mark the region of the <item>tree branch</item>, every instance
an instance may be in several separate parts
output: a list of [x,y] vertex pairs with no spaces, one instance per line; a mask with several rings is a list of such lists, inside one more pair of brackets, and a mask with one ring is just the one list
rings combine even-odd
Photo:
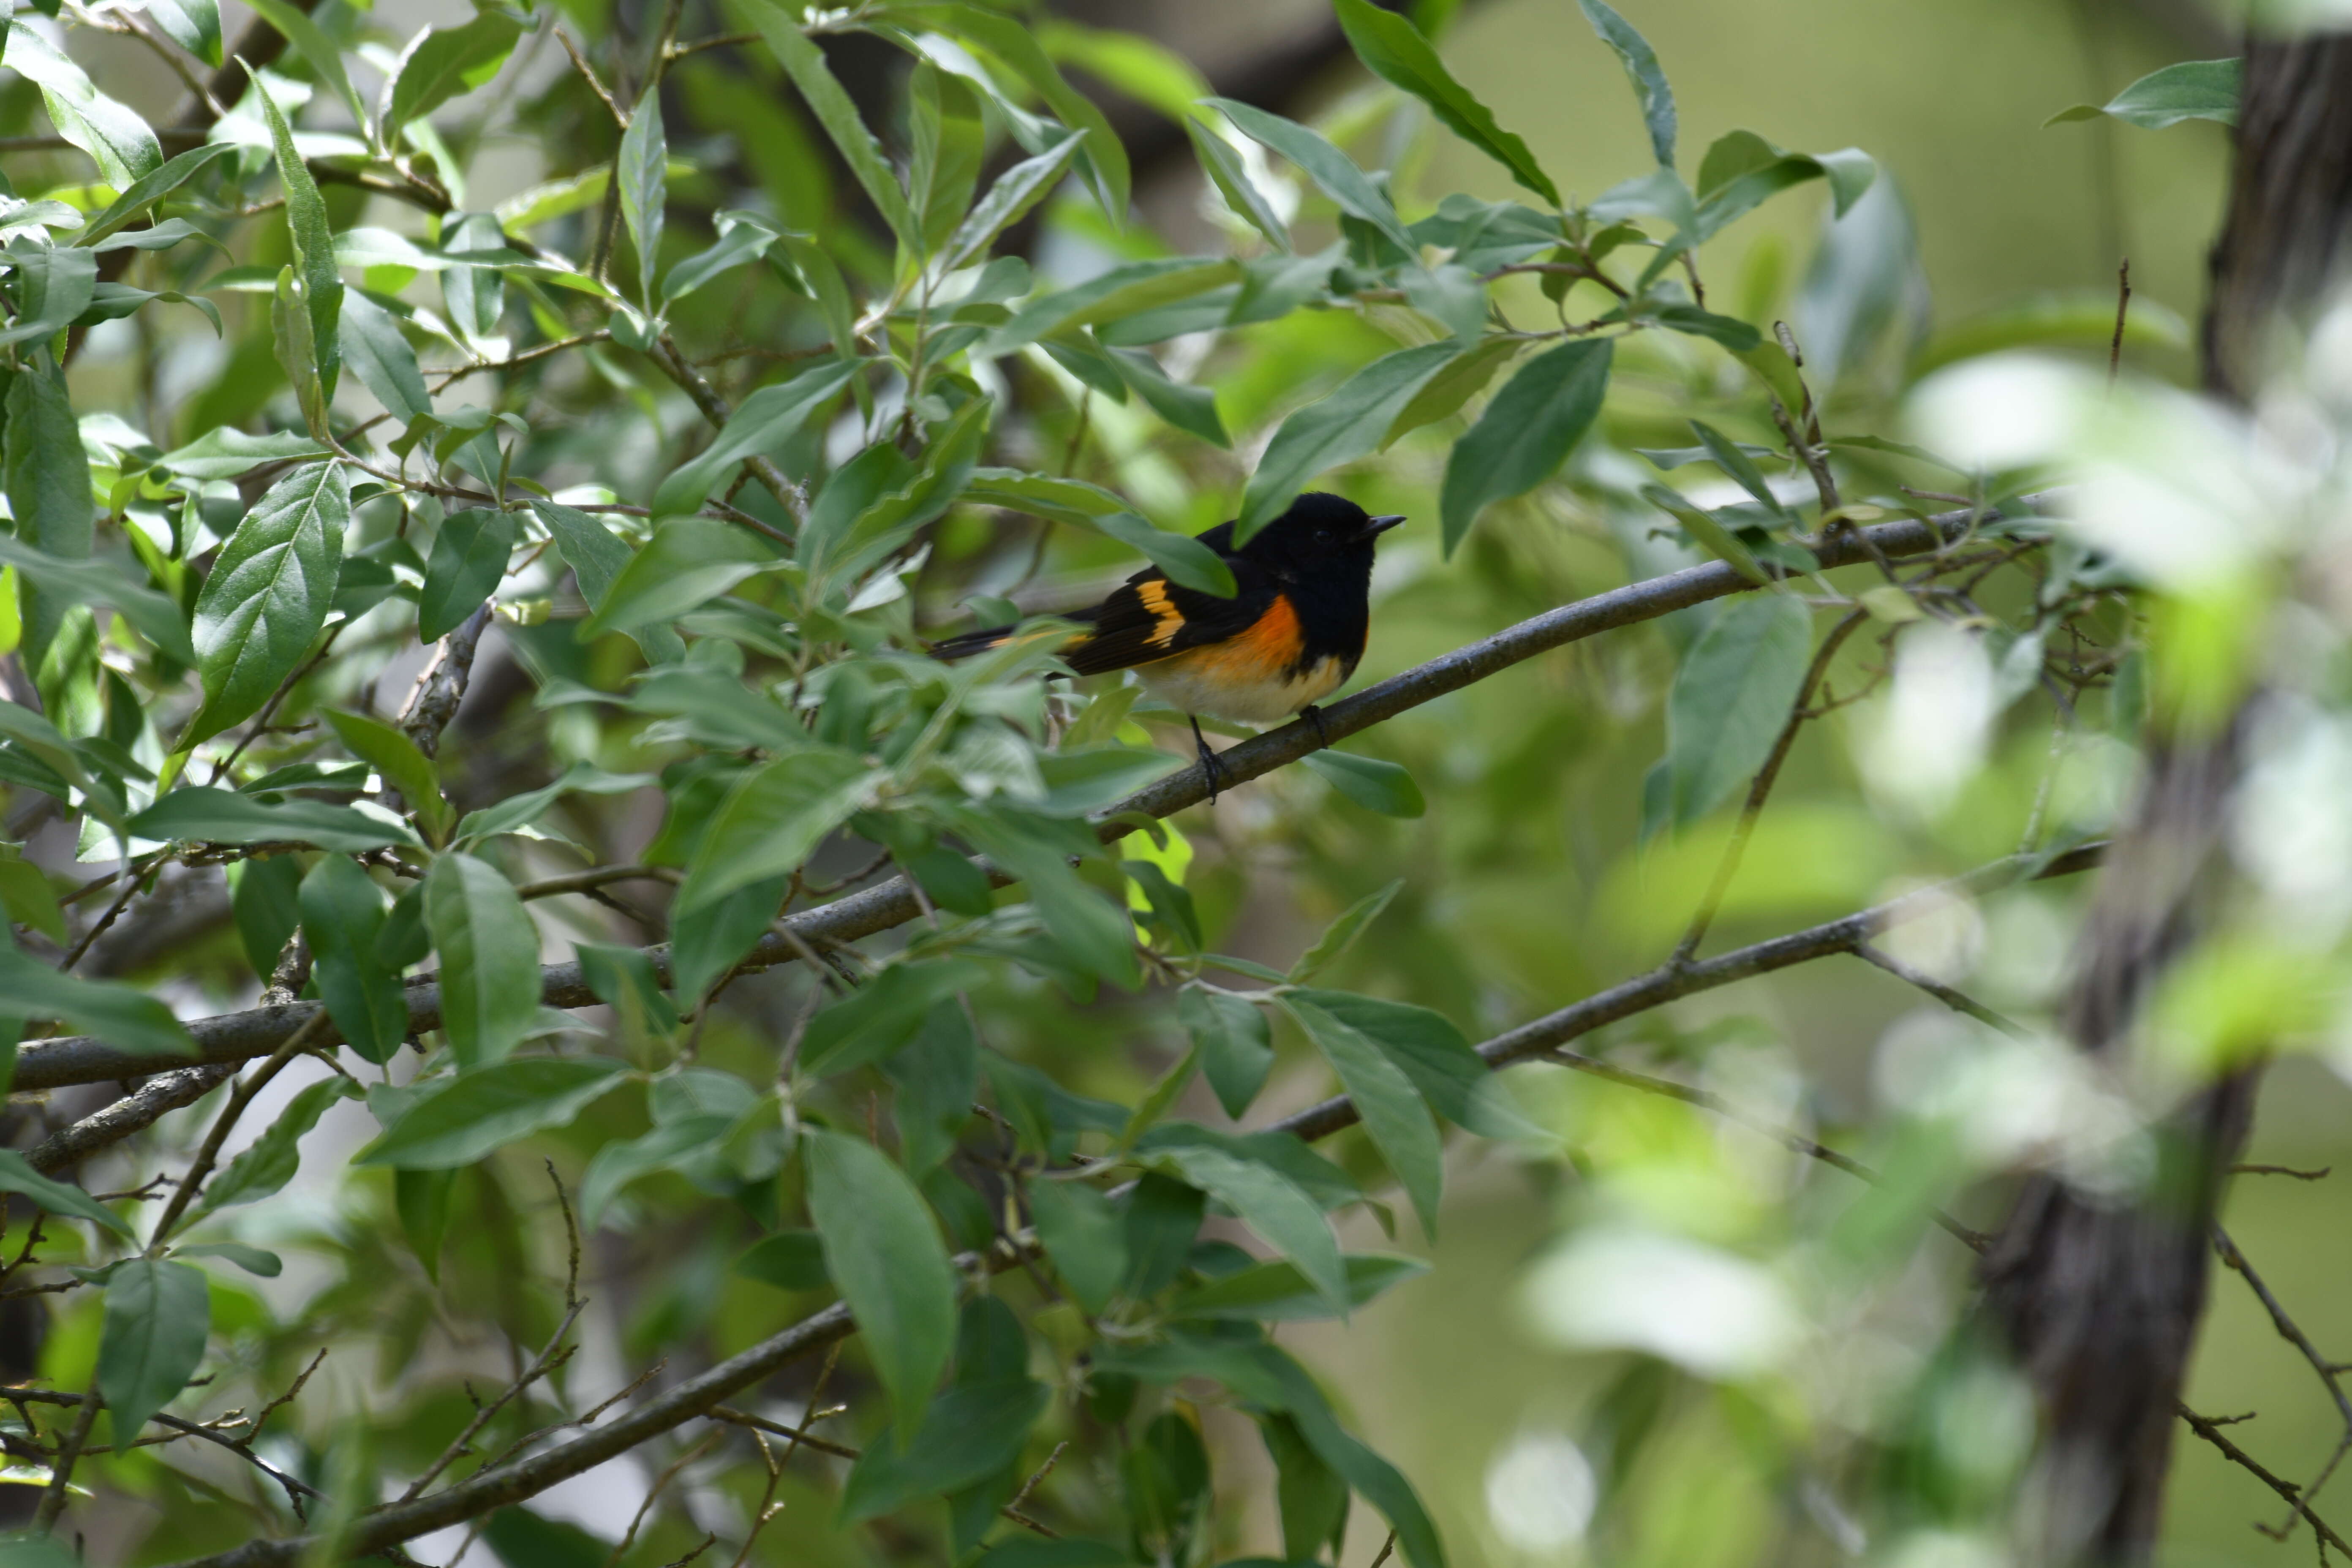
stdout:
[[[1323,728],[1333,740],[1354,734],[1564,645],[1756,588],[1728,564],[1712,563],[1614,589],[1536,616],[1391,678],[1322,710]],[[738,967],[746,973],[774,967],[801,957],[800,945],[823,952],[916,920],[922,910],[913,888],[903,876],[780,921],[792,934],[764,935]],[[19,1091],[142,1077],[159,1069],[154,1058],[125,1052],[93,1037],[67,1037],[28,1045],[20,1050],[14,1083]],[[2004,514],[1955,510],[1931,519],[1877,524],[1824,542],[1818,552],[1823,568],[1859,563],[1873,547],[1891,556],[1925,554]],[[204,1062],[235,1062],[268,1053],[319,1010],[316,1003],[298,1003],[191,1021],[187,1026]],[[1223,787],[1229,788],[1298,761],[1323,744],[1314,725],[1299,720],[1217,753]],[[1106,809],[1098,831],[1107,842],[1135,831],[1133,816],[1165,817],[1206,799],[1205,779],[1197,765],[1172,773]],[[577,962],[541,968],[542,1002],[560,1010],[598,1004]],[[408,1033],[439,1027],[443,1003],[436,976],[424,976],[407,985]],[[648,949],[657,974],[668,979],[668,950]],[[2057,500],[2057,491],[2022,498],[2026,507],[2036,510]],[[983,861],[980,867],[998,887],[1014,879]],[[313,1038],[321,1047],[340,1040],[330,1023]]]

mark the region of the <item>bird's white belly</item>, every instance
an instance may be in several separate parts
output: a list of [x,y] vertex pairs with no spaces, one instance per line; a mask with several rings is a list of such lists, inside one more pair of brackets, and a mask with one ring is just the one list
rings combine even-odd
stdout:
[[1226,661],[1183,656],[1138,667],[1136,672],[1146,689],[1183,712],[1262,725],[1287,719],[1337,689],[1349,671],[1337,658],[1326,658],[1306,671],[1286,679],[1236,679]]

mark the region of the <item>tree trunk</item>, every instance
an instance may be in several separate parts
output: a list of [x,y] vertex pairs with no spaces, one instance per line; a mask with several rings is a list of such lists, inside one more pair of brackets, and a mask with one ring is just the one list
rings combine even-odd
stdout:
[[[2128,1204],[2100,1203],[2048,1174],[2029,1181],[1985,1258],[1986,1306],[2039,1396],[2043,1433],[2021,1511],[2021,1545],[2029,1561],[2047,1564],[2136,1564],[2150,1560],[2158,1535],[2181,1384],[2207,1295],[2211,1232],[2225,1176],[2246,1137],[2259,1069],[2247,1069],[2195,1093],[2159,1126],[2159,1176]],[[2205,383],[2217,395],[2249,402],[2273,354],[2344,282],[2352,216],[2352,34],[2333,33],[2251,40],[2229,208],[2210,258],[2212,289],[2203,337]],[[2215,889],[2227,874],[2225,828],[2253,694],[2216,732],[2163,736],[2153,745],[2145,790],[2095,898],[2063,1023],[2084,1050],[2128,1065],[2143,1005],[2167,971],[2193,943]]]

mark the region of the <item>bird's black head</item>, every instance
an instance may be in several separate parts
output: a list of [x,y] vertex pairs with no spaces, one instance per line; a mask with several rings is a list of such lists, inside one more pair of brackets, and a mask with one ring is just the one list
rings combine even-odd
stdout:
[[1302,493],[1285,512],[1268,523],[1239,550],[1241,554],[1272,570],[1286,573],[1327,563],[1355,565],[1368,574],[1377,536],[1406,520],[1402,515],[1370,516],[1358,505],[1339,496],[1312,491]]

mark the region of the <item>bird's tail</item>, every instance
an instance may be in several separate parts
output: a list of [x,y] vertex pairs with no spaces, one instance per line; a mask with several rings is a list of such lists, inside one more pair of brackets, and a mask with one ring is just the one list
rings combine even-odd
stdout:
[[1019,629],[1013,626],[1001,626],[971,631],[949,637],[932,645],[929,650],[931,656],[943,661],[955,661],[986,652],[1002,646]]

